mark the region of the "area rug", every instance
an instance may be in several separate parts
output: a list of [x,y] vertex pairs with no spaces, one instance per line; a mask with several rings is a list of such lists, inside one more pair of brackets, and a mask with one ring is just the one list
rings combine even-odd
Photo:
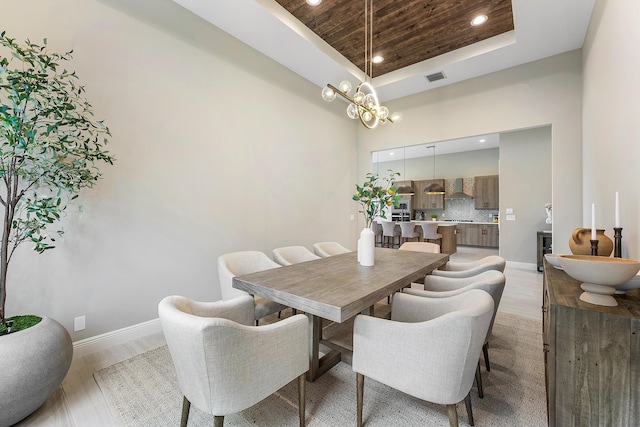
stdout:
[[[491,371],[487,373],[482,365],[484,398],[480,399],[474,386],[471,395],[476,426],[543,426],[547,425],[541,328],[540,320],[498,312],[489,351]],[[95,372],[94,376],[119,426],[179,426],[182,400],[171,358],[166,345]],[[364,422],[365,426],[449,426],[447,411],[444,406],[431,404],[404,394],[371,379],[365,379]],[[306,422],[309,427],[331,427],[356,425],[356,393],[355,374],[346,363],[341,362],[314,383],[307,383]],[[225,417],[225,426],[275,426],[298,426],[297,385],[294,381],[258,404],[242,412]],[[192,406],[188,426],[212,426],[213,418]],[[327,325],[323,336],[348,336],[344,331],[349,325]],[[464,404],[458,404],[460,426],[469,425]]]

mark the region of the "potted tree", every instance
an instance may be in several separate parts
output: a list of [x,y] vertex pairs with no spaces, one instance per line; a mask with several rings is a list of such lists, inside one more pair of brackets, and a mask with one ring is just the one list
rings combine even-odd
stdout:
[[41,46],[30,42],[17,43],[2,32],[0,38],[0,202],[4,212],[0,244],[0,358],[4,366],[0,371],[0,427],[14,424],[38,408],[61,383],[69,368],[72,354],[70,334],[59,323],[47,317],[25,316],[6,317],[7,275],[9,264],[17,247],[29,241],[36,252],[41,254],[55,247],[55,237],[63,232],[51,229],[60,219],[67,207],[83,188],[94,186],[100,177],[99,163],[113,164],[113,158],[105,149],[110,133],[108,128],[93,116],[92,107],[84,97],[84,87],[79,84],[76,74],[67,70],[62,64],[72,59],[71,52],[62,53],[48,52],[46,38]]

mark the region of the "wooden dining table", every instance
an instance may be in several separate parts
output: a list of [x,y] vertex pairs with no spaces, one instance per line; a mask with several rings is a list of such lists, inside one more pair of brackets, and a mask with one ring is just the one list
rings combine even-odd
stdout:
[[310,366],[306,377],[310,381],[314,381],[341,360],[341,352],[333,348],[320,358],[320,344],[322,337],[322,319],[341,323],[370,308],[377,302],[399,290],[423,278],[427,274],[446,263],[450,259],[447,254],[404,251],[382,248],[375,248],[375,266],[361,266],[357,261],[357,252],[352,252],[235,277],[233,279],[233,287],[246,291],[253,295],[261,296],[303,312],[310,317],[311,338],[310,343]]

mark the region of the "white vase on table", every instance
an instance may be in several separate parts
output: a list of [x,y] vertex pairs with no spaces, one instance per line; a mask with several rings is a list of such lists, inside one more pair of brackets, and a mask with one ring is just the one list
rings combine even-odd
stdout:
[[373,266],[375,263],[374,255],[375,251],[375,233],[371,228],[367,227],[362,230],[360,239],[358,245],[358,258],[360,265],[365,266]]

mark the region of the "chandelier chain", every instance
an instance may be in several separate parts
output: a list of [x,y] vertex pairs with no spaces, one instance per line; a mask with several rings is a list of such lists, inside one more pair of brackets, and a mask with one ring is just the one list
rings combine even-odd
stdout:
[[388,107],[380,105],[377,94],[373,85],[373,0],[364,0],[364,63],[363,70],[365,74],[365,79],[357,85],[356,92],[353,96],[348,95],[352,88],[351,82],[345,81],[341,82],[338,89],[329,83],[322,91],[322,96],[325,101],[331,102],[339,95],[348,101],[347,114],[351,119],[359,119],[362,124],[369,129],[373,129],[379,124],[383,124],[387,122],[394,123],[401,119],[401,115],[397,113],[390,114]]

